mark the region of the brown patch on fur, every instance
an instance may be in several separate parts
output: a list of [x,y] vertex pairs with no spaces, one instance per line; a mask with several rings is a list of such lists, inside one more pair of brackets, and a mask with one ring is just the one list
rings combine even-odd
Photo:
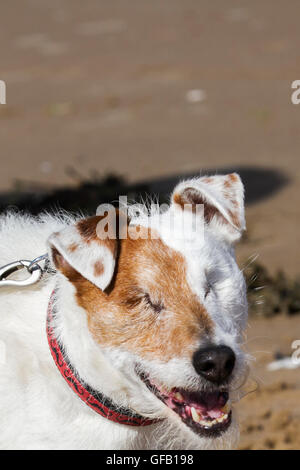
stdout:
[[[117,256],[118,244],[118,239],[120,235],[125,238],[128,224],[128,219],[122,212],[116,209],[115,211],[109,211],[102,216],[95,216],[80,220],[77,224],[77,228],[80,235],[84,242],[90,244],[92,241],[106,246],[112,253],[115,258]],[[97,230],[98,225],[104,218],[106,223],[104,229],[107,225],[107,230],[104,230],[101,235],[105,235],[106,239],[101,237],[98,228]]]
[[202,182],[209,184],[213,182],[213,178],[211,177],[206,177],[202,179]]
[[231,192],[227,190],[223,190],[223,197],[226,199],[230,199],[231,197]]
[[173,198],[174,202],[179,205],[180,205],[182,209],[185,209],[185,205],[192,205],[192,211],[195,212],[196,210],[196,205],[204,205],[204,216],[205,214],[205,206],[209,206],[209,205],[205,200],[200,192],[194,188],[190,187],[184,189],[181,193],[176,193]]
[[224,183],[224,187],[228,189],[232,187],[232,183],[231,180],[225,179]]
[[238,214],[239,213],[235,212],[229,210],[228,212],[230,217],[231,217],[232,222],[235,226],[239,228],[240,227],[240,223],[239,219]]
[[76,243],[72,243],[68,248],[69,251],[72,252],[76,251],[78,248],[78,244]]
[[208,314],[196,295],[191,289],[186,278],[186,264],[182,255],[168,247],[159,239],[150,239],[150,233],[148,239],[122,240],[120,250],[117,269],[113,288],[108,292],[103,292],[81,276],[69,278],[76,288],[78,304],[86,310],[89,328],[96,341],[103,346],[123,347],[143,357],[150,359],[156,358],[162,361],[167,361],[174,357],[191,357],[200,338],[207,337],[212,333],[213,323]]
[[104,272],[104,268],[103,264],[101,260],[99,260],[94,263],[94,275],[97,277],[101,276]]
[[[196,204],[204,204],[204,217],[206,222],[210,223],[214,216],[218,217],[224,224],[228,224],[228,220],[223,216],[217,208],[205,200],[201,193],[197,190],[193,188],[186,188],[180,193],[175,193],[173,199],[176,204],[180,205],[183,210],[186,204],[192,205],[192,211],[195,212],[196,208]],[[228,209],[228,214],[230,217],[233,224],[238,228],[240,227],[239,214],[237,210],[233,211]],[[228,190],[224,190],[223,193],[224,198],[229,199],[234,208],[237,209],[239,205],[237,201],[233,199],[231,194]],[[234,174],[230,176],[237,178]]]
[[204,207],[204,216],[206,223],[210,223],[214,216],[216,215],[220,218],[222,218],[225,223],[227,223],[223,216],[218,209],[208,202],[207,202],[199,191],[191,187],[192,188],[187,188],[182,191],[182,193],[176,193],[173,198],[174,202],[180,205],[183,210],[185,205],[192,205],[192,211],[195,212],[196,210],[196,205],[202,204]]
[[229,174],[228,177],[232,183],[236,183],[238,180],[238,176],[236,174],[232,173],[233,174]]
[[180,205],[183,210],[184,208],[184,199],[183,199],[181,194],[177,193],[175,193],[173,197],[173,199],[174,203]]
[[105,245],[112,253],[114,256],[116,253],[117,246],[116,239],[107,238],[105,239],[100,239],[97,234],[97,225],[106,215],[102,216],[95,216],[80,220],[77,224],[77,228],[81,237],[85,243],[89,243],[94,242]]
[[52,257],[55,267],[63,273],[70,281],[71,282],[76,282],[81,276],[65,259],[63,256],[56,248],[52,247]]
[[102,217],[98,216],[94,216],[84,219],[83,219],[77,222],[77,228],[79,233],[82,238],[86,243],[90,243],[93,241],[98,241],[97,233],[96,231],[97,225],[99,222],[104,216]]

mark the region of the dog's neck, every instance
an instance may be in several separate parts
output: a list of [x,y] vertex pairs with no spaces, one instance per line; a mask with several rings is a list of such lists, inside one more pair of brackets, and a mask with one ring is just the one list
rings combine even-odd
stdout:
[[55,294],[55,304],[56,314],[54,324],[55,335],[63,346],[67,356],[72,366],[85,383],[94,389],[111,398],[116,404],[129,407],[129,403],[126,391],[126,382],[119,372],[114,369],[102,352],[100,347],[94,340],[88,328],[86,313],[76,302],[76,294],[74,286],[58,273]]

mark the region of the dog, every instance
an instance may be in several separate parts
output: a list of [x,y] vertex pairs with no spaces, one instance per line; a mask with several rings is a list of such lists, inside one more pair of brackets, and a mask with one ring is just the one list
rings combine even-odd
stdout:
[[247,374],[248,355],[243,351],[244,331],[247,321],[247,304],[244,277],[235,260],[234,247],[245,229],[244,208],[244,188],[239,176],[235,173],[190,179],[180,182],[174,189],[167,210],[151,214],[146,210],[124,215],[120,209],[113,237],[99,236],[99,225],[112,217],[110,211],[91,217],[43,214],[37,217],[9,212],[0,217],[0,256],[1,266],[16,260],[32,260],[47,251],[49,261],[39,282],[26,287],[0,285],[1,324],[0,331],[0,412],[1,416],[0,445],[1,449],[106,449],[110,450],[165,449],[227,449],[237,446],[238,424],[235,410],[232,403]]

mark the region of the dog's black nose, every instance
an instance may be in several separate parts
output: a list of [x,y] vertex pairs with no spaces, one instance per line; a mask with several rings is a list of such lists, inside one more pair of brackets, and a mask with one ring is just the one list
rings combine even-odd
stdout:
[[223,345],[217,346],[213,345],[197,350],[193,356],[193,365],[198,374],[213,383],[221,384],[228,379],[233,370],[235,363],[235,355],[233,351],[230,347]]

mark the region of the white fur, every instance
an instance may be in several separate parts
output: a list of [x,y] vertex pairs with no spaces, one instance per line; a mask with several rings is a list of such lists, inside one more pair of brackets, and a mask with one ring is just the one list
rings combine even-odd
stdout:
[[[93,339],[88,329],[85,311],[76,303],[74,286],[61,274],[47,274],[39,284],[25,288],[0,287],[0,339],[5,350],[5,358],[0,359],[0,412],[2,424],[0,431],[0,448],[5,449],[191,449],[229,448],[236,444],[237,434],[236,418],[224,436],[214,439],[200,438],[185,426],[177,415],[167,407],[150,392],[134,372],[134,365],[138,362],[142,370],[147,370],[153,378],[170,386],[197,388],[205,386],[186,357],[175,358],[166,363],[157,360],[146,361],[121,348],[101,348]],[[214,341],[218,344],[227,344],[235,351],[237,358],[231,389],[238,388],[245,374],[246,359],[241,350],[241,335],[245,326],[247,310],[243,277],[235,262],[232,243],[228,239],[226,226],[218,228],[215,221],[206,228],[203,240],[192,235],[187,240],[170,238],[163,222],[156,226],[161,238],[165,243],[183,254],[187,263],[189,283],[206,308],[216,325]],[[64,381],[57,370],[49,351],[45,330],[47,305],[54,286],[58,286],[56,333],[64,344],[70,359],[82,378],[94,388],[100,390],[121,406],[126,406],[146,416],[164,418],[161,422],[144,427],[132,427],[114,423],[95,413],[78,398]],[[66,255],[66,245],[79,241],[73,229],[74,219],[68,216],[58,216],[44,215],[38,218],[11,213],[0,218],[0,266],[18,259],[33,259],[47,250],[47,240],[52,235],[49,242]],[[101,289],[106,285],[113,274],[113,261],[109,252],[90,244],[82,248],[79,258],[66,259]],[[105,275],[99,282],[90,276],[89,262],[101,258],[106,266]],[[207,275],[214,287],[208,298],[204,300],[204,279]],[[202,189],[201,182],[193,180],[186,183]],[[147,226],[150,222],[140,218],[137,222]],[[219,195],[216,204],[219,208],[222,202]],[[173,204],[170,211],[179,211]],[[212,201],[213,196],[207,193],[207,198]],[[155,228],[155,216],[151,222]],[[238,197],[241,204],[241,190]],[[60,235],[53,236],[54,231]]]

